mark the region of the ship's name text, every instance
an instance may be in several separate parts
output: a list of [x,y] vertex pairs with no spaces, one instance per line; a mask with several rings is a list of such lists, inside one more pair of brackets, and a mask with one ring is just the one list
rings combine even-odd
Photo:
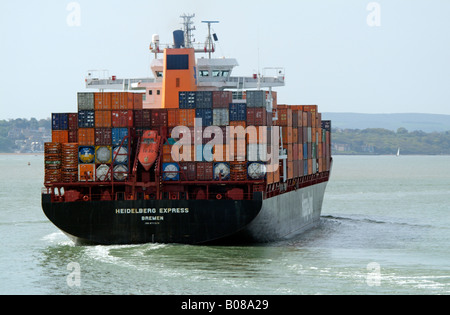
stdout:
[[160,209],[154,208],[123,208],[119,209],[115,209],[115,214],[158,214],[156,213],[163,214],[188,214],[189,212],[189,208],[158,208]]

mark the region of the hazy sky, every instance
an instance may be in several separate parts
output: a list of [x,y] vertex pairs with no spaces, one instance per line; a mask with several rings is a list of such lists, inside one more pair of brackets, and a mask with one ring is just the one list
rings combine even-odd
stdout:
[[17,118],[48,118],[52,112],[77,112],[76,93],[85,90],[84,79],[89,69],[108,69],[110,75],[128,78],[150,76],[149,66],[153,55],[147,50],[153,34],[158,33],[162,43],[171,43],[173,30],[181,28],[179,15],[186,13],[195,13],[196,30],[194,34],[197,41],[204,41],[208,30],[201,20],[220,20],[213,28],[219,39],[216,57],[235,57],[240,65],[235,71],[234,75],[249,75],[264,67],[284,67],[286,72],[286,86],[278,89],[278,102],[290,104],[318,104],[322,112],[395,113],[425,113],[450,114],[450,1],[446,0],[269,0],[220,0],[166,0],[162,1],[146,0],[0,0],[0,119]]

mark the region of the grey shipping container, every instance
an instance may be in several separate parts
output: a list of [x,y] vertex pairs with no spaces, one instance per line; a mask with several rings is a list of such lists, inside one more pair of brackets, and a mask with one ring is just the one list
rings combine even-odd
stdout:
[[77,96],[78,98],[78,110],[94,110],[94,93],[80,92],[79,92]]
[[252,108],[258,107],[260,108],[264,108],[266,107],[265,96],[265,91],[261,90],[257,90],[259,91],[247,91],[246,93],[247,107]]
[[213,111],[213,125],[216,126],[225,126],[229,125],[229,109],[227,108],[214,108]]

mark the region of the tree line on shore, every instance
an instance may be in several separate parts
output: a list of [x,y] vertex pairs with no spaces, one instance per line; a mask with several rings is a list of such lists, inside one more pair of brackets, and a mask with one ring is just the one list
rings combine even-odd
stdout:
[[404,128],[399,128],[395,131],[379,128],[371,128],[363,130],[355,129],[334,129],[332,133],[333,154],[377,154],[381,155],[388,154],[396,154],[399,148],[402,155],[446,155],[450,154],[450,131],[442,132],[434,132],[428,133],[421,131],[414,131],[410,132]]

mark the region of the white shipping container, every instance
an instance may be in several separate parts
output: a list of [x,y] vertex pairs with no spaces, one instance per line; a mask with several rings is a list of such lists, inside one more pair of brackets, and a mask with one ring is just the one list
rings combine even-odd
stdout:
[[229,124],[229,109],[227,108],[217,108],[213,109],[213,125],[216,126],[228,126]]

